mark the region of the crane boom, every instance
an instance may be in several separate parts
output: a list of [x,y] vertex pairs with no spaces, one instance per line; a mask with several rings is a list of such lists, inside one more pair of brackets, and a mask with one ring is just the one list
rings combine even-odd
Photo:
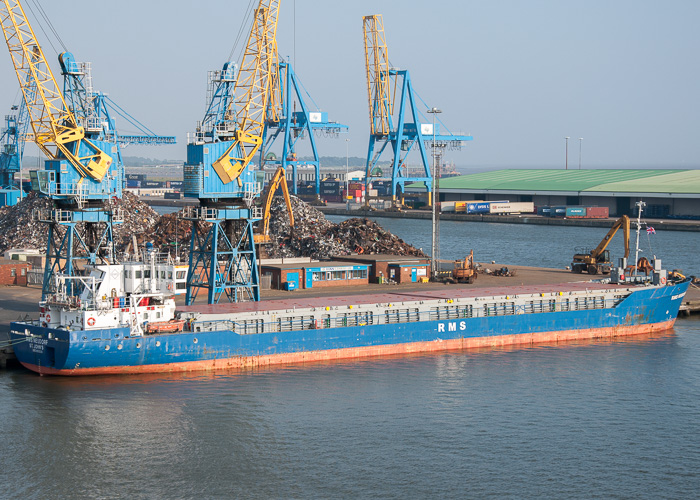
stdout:
[[237,126],[233,142],[224,153],[212,166],[225,185],[235,179],[240,183],[239,177],[261,146],[270,87],[277,57],[276,34],[280,0],[260,0],[259,7],[255,10],[253,23],[239,71],[235,87],[235,109]]
[[607,248],[610,242],[619,229],[623,229],[624,259],[629,258],[630,249],[629,245],[630,229],[630,220],[628,216],[623,215],[616,221],[595,249],[592,250],[588,253],[576,253],[573,257],[571,268],[572,272],[579,273],[586,271],[590,274],[597,274],[598,272],[609,273],[612,266]]
[[363,28],[365,47],[365,55],[371,134],[388,135],[391,129],[391,116],[393,112],[393,104],[390,81],[388,52],[384,32],[382,15],[373,15],[363,17]]
[[629,245],[630,227],[630,220],[627,215],[623,215],[616,221],[606,235],[595,249],[591,253],[592,258],[598,258],[607,247],[611,240],[619,229],[623,228],[624,246],[624,257],[626,260],[629,256],[630,249]]
[[19,1],[3,0],[0,4],[0,20],[5,38],[29,114],[36,143],[49,159],[56,159],[63,155],[79,173],[82,178],[90,177],[99,182],[103,179],[113,161],[111,157],[85,138],[84,129],[77,124],[74,116],[67,106],[29,22]]

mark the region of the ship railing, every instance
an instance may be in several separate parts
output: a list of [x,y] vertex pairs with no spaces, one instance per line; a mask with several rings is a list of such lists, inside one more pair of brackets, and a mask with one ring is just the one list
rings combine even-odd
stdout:
[[230,320],[208,320],[206,321],[195,321],[190,324],[190,330],[194,332],[222,331],[227,330],[231,331],[236,332],[235,322]]

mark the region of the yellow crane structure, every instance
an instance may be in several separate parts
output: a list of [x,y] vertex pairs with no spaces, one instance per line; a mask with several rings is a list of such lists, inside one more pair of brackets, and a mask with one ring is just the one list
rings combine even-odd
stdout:
[[363,17],[363,31],[365,43],[365,62],[367,74],[366,79],[367,83],[370,123],[370,133],[379,136],[387,136],[391,130],[391,117],[394,107],[392,96],[391,82],[389,68],[388,50],[384,33],[383,20],[381,14]]
[[276,190],[281,187],[283,195],[286,205],[290,220],[290,226],[293,227],[295,223],[292,205],[286,180],[286,172],[283,167],[279,167],[268,185],[266,190],[262,197],[262,202],[263,214],[257,230],[254,236],[254,240],[256,244],[266,244],[271,242],[269,235],[269,225],[271,217],[271,206]]
[[241,181],[239,177],[261,146],[272,79],[276,71],[277,53],[276,34],[280,0],[262,0],[254,13],[253,27],[250,32],[235,86],[233,103],[237,126],[232,143],[223,154],[212,165],[224,184],[237,180],[240,186]]
[[619,229],[623,229],[624,245],[624,258],[628,259],[630,251],[629,241],[630,235],[630,218],[626,215],[622,215],[614,224],[596,248],[587,253],[577,253],[573,256],[573,260],[571,266],[571,271],[575,273],[582,273],[584,270],[590,274],[609,273],[613,265],[610,259],[609,251],[607,248],[610,242]]
[[25,101],[33,130],[34,141],[49,159],[56,159],[62,156],[69,161],[82,178],[89,177],[100,183],[112,164],[112,158],[85,137],[85,132],[67,106],[26,15],[19,1],[3,0],[0,3],[0,20],[5,38]]

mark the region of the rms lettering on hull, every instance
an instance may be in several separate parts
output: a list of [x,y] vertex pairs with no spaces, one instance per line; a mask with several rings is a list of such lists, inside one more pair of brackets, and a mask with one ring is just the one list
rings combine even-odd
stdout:
[[439,323],[437,329],[438,333],[447,331],[450,332],[462,331],[466,330],[467,326],[465,321],[458,322]]

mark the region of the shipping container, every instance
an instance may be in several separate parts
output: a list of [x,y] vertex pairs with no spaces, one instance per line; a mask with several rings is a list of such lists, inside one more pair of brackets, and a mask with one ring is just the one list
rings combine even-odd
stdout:
[[446,202],[441,202],[439,203],[439,207],[441,212],[455,212],[455,202],[451,202],[445,201]]
[[165,184],[163,181],[142,181],[141,183],[141,187],[146,188],[152,188],[150,189],[157,188],[163,188]]
[[334,203],[340,203],[344,201],[341,195],[321,195],[321,198],[327,202]]
[[489,208],[489,213],[494,214],[526,213],[530,213],[534,212],[534,206],[533,202],[491,202]]
[[455,202],[455,212],[460,212],[465,213],[467,210],[467,202]]
[[127,188],[132,189],[137,189],[141,187],[141,181],[139,180],[127,180]]
[[554,217],[565,217],[566,215],[566,206],[555,206],[550,208],[552,208],[551,216]]
[[170,181],[170,187],[176,189],[181,189],[183,186],[183,181]]
[[586,207],[574,206],[568,206],[566,209],[566,218],[586,218],[587,209]]
[[163,195],[164,199],[180,199],[181,197],[181,193],[177,192],[165,192]]
[[490,202],[477,202],[473,203],[467,203],[467,213],[472,213],[476,214],[483,213],[489,213],[490,207]]
[[586,207],[586,218],[609,218],[609,207],[599,207]]
[[142,181],[146,180],[146,175],[144,174],[126,174],[126,180]]
[[541,206],[537,207],[537,213],[538,215],[547,217],[551,216],[552,211],[550,206]]
[[348,186],[349,191],[353,191],[364,190],[365,188],[364,183],[356,182],[350,182]]

